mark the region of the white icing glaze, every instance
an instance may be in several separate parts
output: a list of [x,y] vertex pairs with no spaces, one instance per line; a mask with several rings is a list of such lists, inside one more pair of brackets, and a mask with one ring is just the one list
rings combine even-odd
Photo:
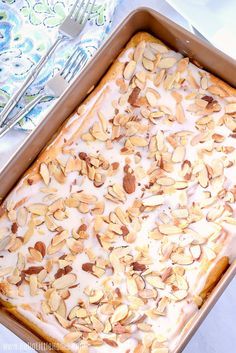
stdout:
[[[185,278],[189,285],[189,293],[187,298],[181,301],[168,303],[167,315],[153,319],[149,318],[148,323],[152,325],[154,332],[168,338],[170,351],[174,348],[181,337],[181,331],[186,323],[198,310],[197,306],[193,300],[194,296],[199,294],[204,287],[208,275],[219,259],[226,255],[231,261],[235,258],[236,241],[234,225],[220,221],[227,235],[218,237],[213,243],[218,247],[219,253],[211,262],[209,266],[203,268],[202,261],[196,261],[192,264],[185,267]],[[96,188],[91,181],[75,172],[68,173],[65,184],[60,184],[53,177],[49,186],[57,189],[56,198],[68,196],[72,192],[84,190],[100,199],[106,192],[107,186],[116,183],[121,184],[124,174],[123,170],[126,156],[119,154],[120,149],[124,146],[122,141],[113,142],[113,149],[106,149],[104,142],[95,142],[87,143],[80,139],[73,142],[70,148],[74,150],[76,155],[80,152],[97,155],[99,150],[109,163],[116,162],[120,164],[117,174],[107,178],[103,186]],[[53,144],[59,147],[63,145],[63,139],[70,139],[83,118],[93,109],[92,115],[84,131],[88,130],[98,118],[97,111],[102,112],[107,120],[114,118],[115,110],[111,103],[117,100],[122,96],[115,81],[108,81],[85,106],[85,111],[79,119],[76,113],[67,121],[66,130],[59,134]],[[179,203],[179,197],[182,191],[176,191],[175,195],[169,194],[164,194],[165,204],[146,214],[147,218],[143,219],[135,243],[129,245],[131,254],[135,256],[137,247],[148,246],[149,255],[152,260],[151,269],[161,273],[164,268],[172,265],[172,261],[168,259],[162,263],[159,258],[162,240],[152,240],[148,235],[155,226],[159,218],[160,213],[176,209]],[[23,296],[16,295],[12,298],[1,295],[3,299],[15,305],[20,313],[38,326],[51,337],[61,342],[67,330],[60,326],[53,315],[43,315],[44,322],[36,317],[38,313],[42,313],[41,304],[45,294],[40,289],[37,296],[31,296],[29,292],[29,286],[25,283]],[[70,289],[71,295],[66,301],[67,313],[77,304],[80,299],[87,303],[88,298],[83,292],[86,287],[100,288],[105,277],[96,278],[91,274],[83,271],[81,267],[83,263],[90,262],[85,252],[77,255],[72,267],[72,272],[77,274],[77,287]],[[108,258],[108,253],[102,249],[92,231],[94,216],[90,213],[82,215],[75,208],[69,208],[66,220],[56,222],[70,233],[79,227],[82,219],[88,227],[89,238],[84,242],[86,249],[92,249],[97,257]],[[27,196],[24,206],[34,203],[52,203],[43,201],[45,194],[39,190],[45,186],[42,180],[30,186],[25,183],[27,176],[18,183],[5,202],[12,200],[15,204]],[[187,111],[187,106],[193,101],[183,99],[182,103],[186,118],[186,122],[182,125],[175,122],[169,125],[161,119],[151,128],[150,135],[154,135],[161,131],[167,136],[171,133],[185,130],[193,134],[197,133],[194,122],[198,117]],[[28,248],[34,245],[36,241],[43,241],[47,247],[56,233],[49,232],[44,223],[35,228],[34,234],[28,242],[19,249],[21,253],[28,257]],[[197,182],[191,182],[187,192],[188,198],[188,205],[203,199],[205,191],[210,191],[215,197],[219,190],[210,186],[204,189]],[[162,85],[156,87],[150,79],[145,85],[156,90],[161,94],[157,104],[166,106],[175,114],[175,101],[170,91],[165,90]],[[135,331],[132,336],[116,348],[117,353],[133,350],[138,341],[145,334],[141,331]],[[210,222],[202,219],[195,223],[191,224],[190,228],[202,236],[211,235],[214,231]],[[148,178],[140,179],[140,185],[133,194],[128,195],[127,199],[121,206],[124,210],[132,206],[134,200],[142,197],[142,187],[148,183]],[[2,252],[3,256],[0,260],[0,267],[16,266],[18,252]],[[228,189],[233,188],[235,172],[235,151],[228,156],[234,163],[232,167],[224,169]],[[195,161],[198,157],[197,151],[205,145],[193,146],[188,143],[185,156],[186,160]],[[192,235],[187,233],[182,239],[179,235],[168,236],[168,240],[181,246],[188,245]],[[109,285],[114,289],[117,285],[126,298],[126,280],[123,273],[118,273],[117,282]],[[229,137],[229,130],[224,126],[217,126],[213,132],[227,136],[227,146],[235,145],[234,138]],[[140,164],[147,171],[151,165],[151,160],[147,158],[146,148],[137,148],[142,157]],[[215,151],[213,155],[204,155],[204,162],[211,164],[214,159],[221,158],[224,153]],[[176,163],[174,170],[167,174],[176,180],[180,180],[181,163]],[[199,84],[201,70],[193,64],[189,64],[189,70]],[[106,353],[110,352],[111,347],[105,344],[101,347],[91,347],[90,352],[94,353],[102,351]],[[104,215],[108,215],[117,205],[106,199]],[[129,48],[119,59],[121,63],[129,61],[129,57],[133,52],[133,48]],[[158,289],[158,298],[162,297],[171,292],[171,286],[167,284],[164,289]],[[192,90],[186,83],[176,91],[185,96]],[[10,230],[11,222],[4,216],[0,222],[0,228],[6,227]],[[122,237],[116,237],[115,244],[111,245],[117,247],[127,245]],[[48,255],[49,258],[59,257],[69,251],[66,246],[54,255]],[[55,262],[52,272],[48,274],[46,281],[52,281],[58,268]],[[169,50],[163,57],[170,56],[180,59],[182,55]],[[144,313],[147,308],[155,306],[155,300],[139,309],[140,313]],[[56,156],[59,161],[65,161],[69,157],[61,152]],[[18,227],[17,236],[23,236],[27,227]],[[222,111],[212,113],[215,122],[222,116]],[[67,345],[74,352],[78,352],[78,344]],[[223,108],[227,100],[216,97]],[[119,113],[125,113],[127,105],[119,107]],[[31,311],[25,309],[21,304],[27,304],[31,305]],[[30,265],[44,266],[47,258],[43,258],[42,263]],[[131,154],[131,167],[135,168],[134,158]],[[142,64],[138,63],[136,71],[143,70]],[[176,69],[176,65],[167,71],[171,74]],[[147,119],[142,118],[143,126],[148,125]],[[101,334],[102,338],[110,338],[110,334]],[[142,117],[137,108],[133,114]],[[97,309],[87,304],[89,309],[93,311]],[[205,216],[210,209],[203,209]],[[181,77],[187,77],[187,72],[184,72]],[[223,204],[222,200],[218,199],[217,204]],[[233,209],[235,214],[235,204],[230,204]],[[106,321],[108,317],[104,316],[101,320]],[[199,92],[206,94],[200,87]],[[169,145],[169,152],[174,149]],[[97,102],[102,95],[101,103]],[[125,96],[130,96],[130,90]],[[72,185],[74,179],[78,182]],[[112,274],[107,270],[106,275]],[[149,194],[147,189],[145,196]]]

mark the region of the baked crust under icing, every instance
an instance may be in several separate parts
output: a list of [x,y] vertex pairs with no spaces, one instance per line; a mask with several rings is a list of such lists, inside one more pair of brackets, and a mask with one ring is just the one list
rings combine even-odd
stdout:
[[234,182],[235,169],[236,91],[221,80],[198,68],[147,33],[138,33],[131,40],[95,90],[67,121],[57,136],[43,152],[3,203],[0,210],[0,257],[0,290],[2,303],[19,319],[50,342],[61,344],[60,350],[66,352],[109,352],[112,346],[119,352],[146,352],[165,353],[172,351],[181,337],[181,333],[234,257],[235,200],[236,194]]

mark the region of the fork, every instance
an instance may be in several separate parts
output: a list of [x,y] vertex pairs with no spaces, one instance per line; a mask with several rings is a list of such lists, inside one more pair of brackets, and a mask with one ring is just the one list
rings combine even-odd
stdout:
[[49,49],[46,54],[42,57],[38,63],[33,69],[21,87],[17,91],[9,100],[2,111],[0,118],[0,128],[8,116],[12,111],[18,102],[35,79],[47,61],[51,56],[54,52],[60,43],[66,39],[72,40],[79,35],[83,29],[91,13],[92,13],[95,2],[95,0],[76,0],[70,12],[60,26],[58,30],[58,36],[55,42]]
[[28,113],[41,101],[49,96],[58,97],[63,93],[79,69],[81,69],[85,65],[87,61],[87,57],[85,53],[80,49],[76,48],[71,57],[67,60],[63,69],[49,80],[46,84],[44,88],[44,93],[40,94],[23,108],[0,129],[0,137],[4,136],[8,131]]

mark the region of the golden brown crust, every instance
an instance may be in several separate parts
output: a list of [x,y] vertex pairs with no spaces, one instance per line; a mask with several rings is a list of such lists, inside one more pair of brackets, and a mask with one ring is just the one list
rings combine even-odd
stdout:
[[236,94],[236,89],[231,86],[217,77],[212,74],[208,74],[210,75],[210,79],[212,83],[216,86],[220,87],[221,88],[230,96],[235,96]]
[[[4,306],[9,314],[12,315],[24,325],[32,332],[36,334],[45,341],[50,343],[52,348],[63,353],[72,353],[72,351],[68,349],[68,348],[58,341],[49,335],[44,331],[43,331],[34,323],[26,318],[20,313],[18,312],[17,308],[11,305],[10,303],[0,299],[0,304]],[[60,349],[56,349],[56,347],[60,347]]]
[[[117,59],[122,56],[126,50],[132,47],[137,46],[138,43],[144,40],[151,42],[162,43],[161,41],[150,34],[145,32],[139,32],[132,37],[125,47],[121,52],[119,56],[111,66],[105,75],[99,83],[85,100],[82,104],[88,104],[105,85],[116,77],[118,73],[122,71],[123,64]],[[49,142],[41,152],[38,157],[34,164],[28,169],[24,175],[28,175],[29,177],[38,172],[39,165],[43,161],[47,162],[53,159],[57,155],[58,151],[58,143],[60,140],[64,147],[64,143],[62,143],[64,134],[71,130],[73,131],[74,124],[72,123],[68,126],[68,122],[72,116],[76,113],[76,109],[66,120],[58,131],[54,139],[54,143]],[[83,121],[80,127],[73,135],[79,136],[82,132],[82,130],[90,120],[93,110],[93,105],[91,109],[88,113],[87,116]],[[29,175],[30,172],[32,175]]]
[[[83,104],[87,104],[99,93],[98,97],[80,126],[79,129],[72,134],[72,139],[78,138],[89,122],[93,114],[94,104],[98,107],[103,98],[109,91],[101,89],[110,81],[113,80],[122,69],[124,64],[116,60],[98,85],[84,102]],[[28,170],[25,175],[29,178],[34,177],[34,173],[38,173],[38,169],[41,162],[48,162],[53,159],[61,148],[63,146],[70,143],[70,139],[65,143],[63,140],[63,134],[69,131],[73,131],[74,127],[74,123],[67,124],[69,117],[59,131],[54,141],[54,143],[44,149],[40,154],[37,160]],[[207,278],[206,282],[203,289],[200,294],[201,298],[205,300],[227,268],[229,263],[227,257],[222,257],[217,263],[211,271]],[[40,328],[17,311],[17,308],[13,307],[4,301],[0,300],[1,303],[6,307],[8,311],[23,323],[31,330],[35,332],[44,339],[58,346],[60,343],[44,332]],[[140,42],[144,40],[159,43],[161,43],[161,41],[149,34],[141,31],[132,38],[120,55],[121,55],[129,48],[135,46]],[[230,95],[236,95],[236,90],[231,87],[213,75],[209,74],[212,84],[219,86]],[[7,285],[4,283],[0,283],[0,292],[5,293],[7,289]],[[60,346],[63,353],[72,353],[68,348]]]
[[218,261],[214,267],[210,272],[208,276],[205,284],[203,289],[200,294],[200,297],[205,301],[215,286],[219,281],[221,277],[227,269],[229,265],[229,261],[228,257],[224,256]]
[[[126,50],[132,47],[136,46],[142,41],[154,42],[162,44],[164,43],[157,38],[152,35],[146,32],[139,32],[134,35],[121,52],[117,59],[111,66],[105,75],[94,89],[84,101],[82,104],[88,104],[93,98],[107,83],[115,78],[119,72],[121,72],[123,67],[123,63],[119,62],[118,58],[122,56]],[[68,125],[68,122],[72,116],[76,113],[76,109],[65,121],[54,138],[54,143],[49,142],[41,152],[38,157],[34,164],[26,171],[25,175],[37,173],[39,166],[42,161],[46,161],[47,162],[51,160],[57,155],[58,151],[57,145],[60,140],[63,141],[63,134],[73,129],[74,123]],[[227,92],[228,95],[236,95],[236,90],[220,79],[210,73],[209,76],[213,84],[218,86]],[[93,106],[83,121],[80,127],[73,135],[79,137],[83,129],[90,120],[93,110]]]

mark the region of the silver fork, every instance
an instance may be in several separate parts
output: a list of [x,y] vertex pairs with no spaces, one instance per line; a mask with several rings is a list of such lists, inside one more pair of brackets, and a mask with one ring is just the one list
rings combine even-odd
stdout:
[[4,136],[11,128],[15,125],[41,101],[49,96],[58,97],[63,93],[78,71],[80,69],[85,65],[87,61],[87,57],[82,50],[77,48],[66,62],[64,68],[47,82],[44,88],[44,92],[40,94],[22,109],[1,128],[0,129],[0,137]]
[[2,111],[0,118],[0,127],[1,127],[11,111],[13,110],[15,106],[35,79],[42,68],[61,42],[66,39],[72,39],[79,35],[83,29],[93,9],[96,0],[76,0],[70,12],[63,22],[60,26],[58,31],[58,35],[57,39],[47,52],[40,60],[30,73],[23,84],[13,96],[9,100]]

